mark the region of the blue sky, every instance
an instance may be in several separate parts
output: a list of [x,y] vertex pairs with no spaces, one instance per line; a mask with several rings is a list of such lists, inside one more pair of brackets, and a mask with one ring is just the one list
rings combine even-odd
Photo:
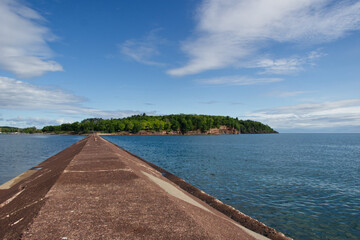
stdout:
[[281,132],[360,132],[360,1],[301,0],[297,1],[277,0],[218,0],[196,1],[192,0],[174,1],[163,0],[149,1],[134,0],[130,1],[10,0],[0,0],[0,125],[24,127],[29,126],[41,127],[45,125],[78,121],[90,117],[115,118],[141,113],[160,115],[177,113],[223,115],[261,121]]

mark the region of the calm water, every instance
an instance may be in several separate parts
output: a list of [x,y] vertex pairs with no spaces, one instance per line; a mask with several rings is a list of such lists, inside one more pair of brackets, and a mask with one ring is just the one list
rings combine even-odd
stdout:
[[[106,136],[105,138],[183,178],[189,182],[226,203],[296,239],[360,239],[360,134],[277,134],[275,135],[233,135],[211,136]],[[37,164],[82,138],[82,136],[0,135],[0,184]]]
[[4,183],[16,176],[38,164],[83,138],[84,136],[55,135],[6,135],[0,134],[0,184]]
[[232,135],[210,136],[106,136],[107,139],[185,179],[185,180],[226,203],[278,230],[296,239],[360,239],[360,134],[279,134],[275,135]]

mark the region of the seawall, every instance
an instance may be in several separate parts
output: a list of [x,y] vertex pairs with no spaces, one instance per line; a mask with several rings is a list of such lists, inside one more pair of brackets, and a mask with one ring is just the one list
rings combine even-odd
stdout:
[[157,166],[138,157],[96,135],[91,135],[41,163],[22,175],[0,186],[0,239],[162,239],[289,239],[282,234],[249,217],[189,184],[182,179]]

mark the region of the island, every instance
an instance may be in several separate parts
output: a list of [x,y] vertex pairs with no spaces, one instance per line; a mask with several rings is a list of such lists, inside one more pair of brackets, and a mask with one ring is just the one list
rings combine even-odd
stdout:
[[200,115],[190,114],[179,114],[155,116],[150,116],[145,114],[135,115],[129,117],[113,119],[91,118],[85,119],[80,122],[66,123],[60,125],[46,126],[40,129],[34,127],[19,129],[21,128],[0,127],[0,132],[5,133],[19,133],[42,134],[87,134],[95,132],[103,134],[120,135],[198,135],[202,134],[207,135],[230,134],[244,134],[277,133],[274,129],[258,121],[246,120],[241,120],[227,116]]

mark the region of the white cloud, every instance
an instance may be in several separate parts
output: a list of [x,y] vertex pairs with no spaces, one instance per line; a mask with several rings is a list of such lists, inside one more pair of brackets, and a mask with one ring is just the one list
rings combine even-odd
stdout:
[[[43,88],[21,81],[5,77],[0,77],[0,109],[34,110],[49,110],[59,112],[65,114],[75,115],[83,117],[85,116],[109,118],[119,118],[144,113],[140,111],[124,110],[116,110],[112,111],[95,109],[93,108],[84,107],[80,104],[85,101],[84,98],[79,97],[60,89],[50,89]],[[145,112],[148,114],[155,114],[155,112]]]
[[[246,61],[258,58],[259,51],[272,43],[278,43],[313,44],[332,41],[344,36],[351,31],[360,29],[360,1],[308,0],[289,1],[285,0],[226,0],[205,0],[199,9],[197,17],[198,21],[196,30],[193,37],[184,42],[182,49],[189,57],[189,62],[182,67],[169,70],[169,75],[180,76],[199,73],[206,70],[240,66]],[[262,67],[269,73],[284,73],[302,68],[298,58],[289,59],[262,60],[257,67]],[[313,56],[309,55],[308,60]]]
[[[66,114],[81,116],[87,116],[105,118],[121,118],[130,116],[134,115],[138,115],[144,113],[143,111],[125,110],[102,110],[91,108],[84,107],[80,106],[66,106],[60,111]],[[150,111],[152,112],[144,112],[148,115],[155,115],[155,111]]]
[[287,74],[295,72],[302,70],[303,64],[303,60],[298,58],[289,58],[285,59],[274,59],[276,60],[270,59],[263,59],[258,61],[253,67],[262,68],[266,69],[260,73],[267,74]]
[[20,77],[24,77],[25,78],[39,76],[49,71],[62,71],[63,69],[61,65],[56,62],[48,59],[53,55],[47,43],[55,38],[48,28],[44,26],[45,20],[35,11],[15,0],[2,0],[0,3],[0,68],[13,73]]
[[279,78],[252,78],[241,76],[227,76],[225,77],[219,77],[204,79],[199,79],[196,81],[202,84],[215,85],[256,85],[265,84],[283,81],[283,79]]
[[162,66],[165,64],[160,62],[154,61],[152,59],[160,54],[159,49],[159,45],[163,44],[167,41],[156,34],[160,29],[156,29],[151,31],[148,35],[141,39],[133,39],[127,40],[123,43],[118,45],[120,52],[123,54],[140,63],[148,65]]
[[6,119],[7,123],[8,121],[11,126],[19,126],[24,127],[22,126],[30,127],[34,126],[39,127],[37,126],[54,125],[59,125],[66,122],[70,122],[63,119],[59,119],[55,120],[42,118],[26,118],[19,116],[18,117],[9,119]]
[[257,60],[252,63],[245,64],[244,67],[253,68],[260,68],[265,69],[260,74],[289,74],[298,72],[304,69],[305,66],[311,66],[315,65],[315,60],[325,55],[325,54],[318,51],[312,51],[305,57],[297,57],[297,56],[286,58],[277,59],[273,59],[265,58]]
[[0,77],[0,104],[1,108],[5,109],[24,109],[28,110],[35,109],[57,109],[61,108],[65,105],[70,105],[79,103],[85,100],[70,93],[68,93],[60,89],[49,89],[41,88],[37,86],[20,81],[10,78],[4,77]]
[[340,127],[360,127],[360,99],[347,99],[345,100],[331,101],[319,103],[306,103],[288,106],[285,106],[262,110],[246,114],[248,118],[259,120],[277,129],[293,129],[297,128],[308,129],[318,129]]

